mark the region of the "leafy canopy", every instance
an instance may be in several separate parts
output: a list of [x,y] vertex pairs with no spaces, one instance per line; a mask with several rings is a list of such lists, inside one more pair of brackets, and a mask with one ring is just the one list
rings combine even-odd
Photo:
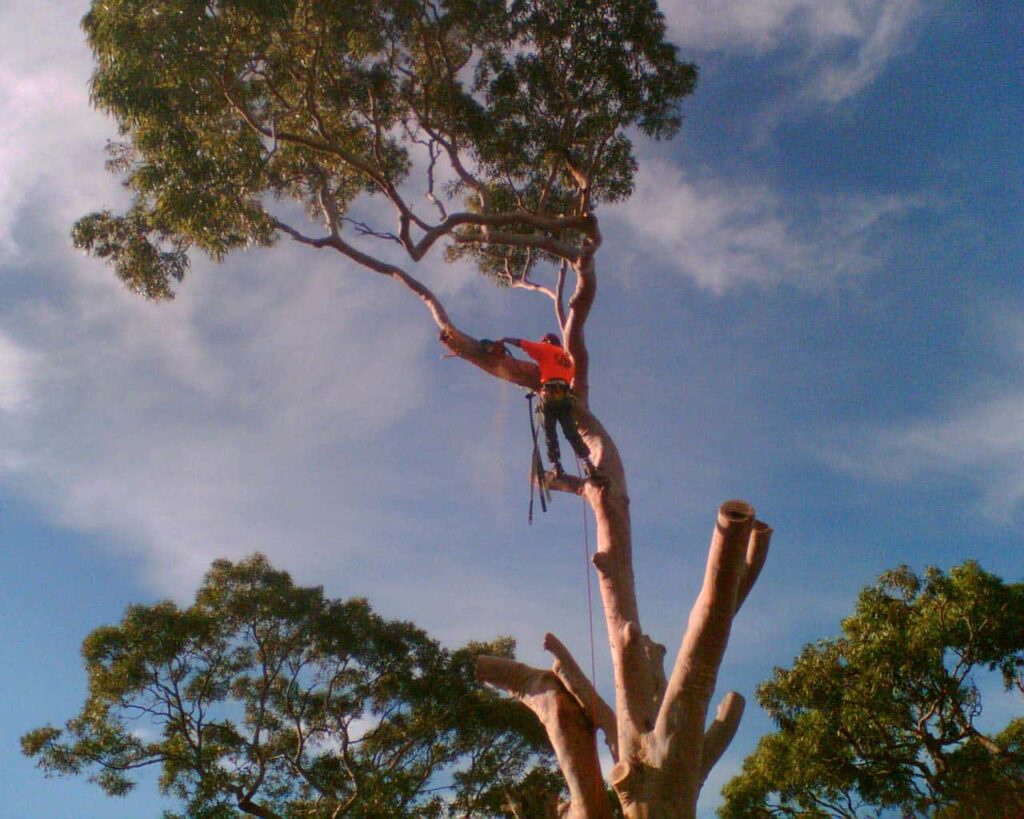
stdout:
[[[587,215],[596,202],[620,200],[631,193],[635,168],[629,129],[657,138],[671,136],[679,127],[678,101],[694,90],[696,68],[679,60],[654,0],[273,0],[95,0],[82,23],[97,61],[91,85],[94,104],[115,118],[125,141],[112,146],[109,167],[122,175],[135,200],[126,214],[94,213],[78,221],[72,234],[76,245],[110,261],[127,285],[153,299],[171,296],[171,281],[183,278],[192,246],[219,260],[232,249],[273,243],[278,230],[297,231],[303,227],[294,210],[273,205],[276,199],[297,203],[335,235],[343,231],[397,241],[417,259],[440,235],[451,236],[498,279],[527,275],[540,239],[571,235],[571,224],[502,222],[514,235],[511,243],[484,236],[471,214],[506,214],[562,218]],[[353,207],[363,194],[385,199],[394,207],[401,228],[393,233],[353,217]],[[431,223],[405,201],[409,187],[426,196],[436,220]],[[462,217],[447,211],[455,199],[466,204]],[[427,241],[418,245],[411,232],[418,230]]]
[[842,636],[806,646],[791,669],[776,669],[774,677],[759,687],[758,698],[778,726],[744,763],[743,772],[726,786],[722,817],[815,816],[874,816],[882,809],[902,810],[905,814],[992,817],[1024,815],[1024,719],[1015,719],[995,738],[982,734],[974,724],[983,707],[974,672],[985,669],[999,672],[1007,689],[1024,689],[1024,584],[1008,584],[969,561],[946,574],[931,568],[922,579],[905,567],[887,573],[860,594],[854,614],[842,622]]
[[320,588],[299,587],[259,555],[239,563],[216,561],[188,609],[169,602],[130,606],[120,624],[95,629],[82,644],[90,688],[81,712],[60,728],[45,726],[22,737],[22,750],[50,774],[87,775],[111,796],[133,788],[132,771],[159,765],[161,792],[184,803],[188,818],[205,819],[251,815],[266,817],[440,817],[449,809],[462,815],[499,816],[509,797],[522,802],[557,794],[547,742],[532,715],[472,682],[474,656],[480,652],[511,654],[508,639],[449,653],[412,624],[381,619],[364,600],[326,600]]

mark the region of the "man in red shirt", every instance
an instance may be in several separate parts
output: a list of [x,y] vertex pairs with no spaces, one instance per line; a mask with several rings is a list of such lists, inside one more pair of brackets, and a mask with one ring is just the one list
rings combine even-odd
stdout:
[[557,425],[560,424],[567,440],[583,464],[588,478],[597,478],[597,471],[590,459],[590,451],[578,432],[575,414],[575,401],[571,389],[571,385],[575,370],[571,357],[563,348],[559,339],[554,333],[544,335],[540,342],[508,337],[501,339],[501,343],[509,343],[520,348],[537,363],[540,370],[540,406],[545,434],[548,457],[558,478],[564,474],[560,459],[560,450],[557,434]]

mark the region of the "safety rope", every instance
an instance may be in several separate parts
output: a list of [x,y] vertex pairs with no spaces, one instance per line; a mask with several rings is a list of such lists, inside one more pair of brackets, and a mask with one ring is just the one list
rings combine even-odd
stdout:
[[[586,579],[590,651],[590,679],[592,690],[592,696],[591,711],[594,723],[595,741],[598,728],[598,696],[596,684],[596,658],[592,584],[590,568],[591,564],[591,554],[589,544],[589,526],[587,512],[587,504],[584,495],[580,494],[581,502],[583,532],[584,558],[584,568]],[[598,769],[598,777],[595,783],[595,792],[596,800],[598,804],[603,796],[604,786],[599,764]],[[577,475],[582,479],[581,464],[578,455],[576,459]]]

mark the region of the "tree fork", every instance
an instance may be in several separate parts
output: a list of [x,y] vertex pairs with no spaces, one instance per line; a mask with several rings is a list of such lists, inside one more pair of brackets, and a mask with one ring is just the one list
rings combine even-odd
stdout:
[[636,609],[629,536],[628,499],[613,479],[610,486],[585,482],[582,491],[598,518],[598,550],[592,558],[601,580],[616,686],[616,712],[600,698],[564,645],[548,633],[544,646],[556,657],[551,673],[499,658],[479,658],[477,678],[510,692],[532,709],[545,726],[574,799],[567,816],[604,817],[577,802],[581,782],[589,778],[596,752],[594,725],[603,729],[615,762],[610,778],[627,819],[686,819],[695,816],[697,799],[708,774],[735,736],[744,708],[744,698],[733,691],[725,695],[710,726],[705,727],[707,712],[733,619],[752,588],[766,559],[772,529],[756,519],[754,509],[742,500],[722,503],[711,541],[702,591],[694,604],[671,678],[665,679],[663,662],[665,648],[640,631]]
[[567,819],[612,819],[611,807],[606,796],[597,749],[595,725],[588,717],[577,698],[568,690],[555,672],[534,668],[518,662],[498,657],[482,656],[477,659],[476,675],[478,680],[489,683],[510,693],[531,709],[543,724],[554,748],[560,769],[569,787],[570,801],[565,811],[559,814]]

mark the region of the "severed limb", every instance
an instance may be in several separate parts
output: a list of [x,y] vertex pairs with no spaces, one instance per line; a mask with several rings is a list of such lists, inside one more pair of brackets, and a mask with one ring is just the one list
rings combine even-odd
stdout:
[[683,789],[694,793],[699,789],[705,721],[709,701],[714,689],[720,664],[726,647],[736,606],[741,579],[746,573],[746,559],[753,533],[770,531],[765,527],[755,527],[754,508],[742,501],[728,501],[720,507],[716,527],[712,537],[702,590],[692,609],[688,624],[657,719],[655,733],[662,762],[686,773]]
[[534,668],[507,658],[483,656],[477,658],[476,679],[509,692],[533,711],[543,724],[557,756],[559,766],[569,786],[570,802],[565,816],[569,819],[611,819],[612,813],[605,791],[597,749],[595,727],[576,698],[553,671]]
[[700,786],[704,783],[711,770],[728,747],[735,735],[740,723],[745,705],[744,697],[735,692],[728,692],[718,706],[716,717],[705,733],[703,743],[700,776]]
[[552,670],[576,699],[584,710],[591,722],[603,731],[606,743],[614,761],[618,761],[616,716],[613,710],[601,697],[564,644],[554,634],[546,633],[543,647],[555,657]]

